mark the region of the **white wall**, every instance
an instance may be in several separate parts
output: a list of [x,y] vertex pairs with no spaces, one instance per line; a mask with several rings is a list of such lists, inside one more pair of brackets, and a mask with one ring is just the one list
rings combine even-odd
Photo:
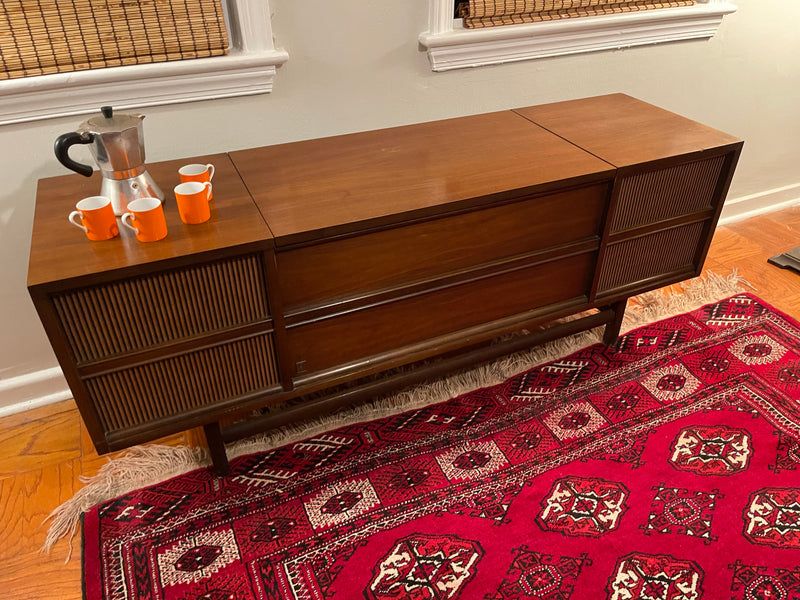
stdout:
[[[729,196],[762,202],[800,200],[800,38],[796,35],[800,4],[794,0],[736,0],[740,10],[726,17],[718,34],[709,41],[677,43],[433,74],[416,37],[427,28],[428,0],[365,2],[361,0],[272,0],[273,26],[278,45],[289,51],[290,61],[278,70],[273,94],[144,109],[146,144],[149,162],[438,119],[621,91],[745,139],[745,147]],[[84,118],[72,117],[0,127],[0,368],[0,414],[8,405],[29,406],[64,388],[56,363],[25,288],[36,180],[68,172],[53,158],[52,143],[59,134],[74,129]],[[367,33],[352,34],[351,22],[371,22]]]

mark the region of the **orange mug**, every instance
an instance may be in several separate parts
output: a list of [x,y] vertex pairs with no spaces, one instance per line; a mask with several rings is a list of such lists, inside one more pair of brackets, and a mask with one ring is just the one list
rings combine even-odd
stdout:
[[[190,164],[182,167],[178,170],[179,176],[181,182],[187,182],[194,181],[202,183],[209,182],[213,179],[215,169],[213,164]],[[211,194],[208,199],[213,199],[213,194]]]
[[[110,239],[118,235],[119,230],[110,199],[103,196],[95,196],[81,199],[76,205],[76,210],[72,211],[68,218],[70,222],[84,231],[89,240],[98,241]],[[76,217],[80,219],[80,223],[76,221]]]
[[121,220],[123,225],[134,231],[137,239],[141,242],[150,242],[160,240],[167,236],[167,226],[161,201],[157,198],[146,197],[130,201],[127,206],[127,212],[122,215]]
[[204,183],[193,181],[178,184],[174,189],[180,216],[183,222],[189,224],[197,224],[207,221],[210,217],[210,210],[209,203],[212,191],[212,185],[209,181]]

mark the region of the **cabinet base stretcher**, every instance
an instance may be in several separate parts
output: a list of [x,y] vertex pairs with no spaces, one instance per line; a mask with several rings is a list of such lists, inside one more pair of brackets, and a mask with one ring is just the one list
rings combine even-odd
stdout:
[[218,421],[206,424],[204,430],[214,469],[218,476],[226,476],[230,470],[224,445],[268,430],[278,428],[323,414],[329,414],[362,401],[382,395],[391,391],[418,384],[522,350],[604,325],[603,342],[606,346],[613,346],[617,341],[624,316],[627,298],[588,316],[554,325],[540,331],[518,336],[449,356],[423,363],[410,371],[384,377],[370,383],[318,398],[267,416],[247,418],[223,428]]

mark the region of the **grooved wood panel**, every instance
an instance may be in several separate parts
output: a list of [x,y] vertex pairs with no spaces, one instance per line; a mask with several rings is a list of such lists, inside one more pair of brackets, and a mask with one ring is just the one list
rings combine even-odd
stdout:
[[611,231],[616,232],[678,216],[712,208],[716,186],[726,157],[724,155],[705,160],[686,163],[663,169],[645,172],[626,177],[621,180]]
[[110,432],[154,421],[162,417],[181,414],[191,410],[276,386],[278,379],[273,334],[263,334],[98,376],[84,381],[90,400],[97,409],[104,431]]
[[440,289],[301,325],[288,328],[288,344],[293,363],[304,362],[305,371],[311,373],[355,360],[398,349],[404,346],[562,301],[588,295],[597,252],[587,252]]
[[75,290],[53,296],[53,304],[78,363],[85,363],[155,346],[164,343],[268,318],[267,294],[263,258],[257,253],[214,262]]
[[400,285],[423,278],[440,276],[460,269],[473,268],[477,265],[599,235],[609,186],[602,184],[519,201],[409,225],[276,253],[283,305],[288,311],[310,303],[320,303],[334,298],[353,297],[371,290]]
[[694,259],[699,246],[705,222],[697,222],[609,245],[602,262],[598,288],[598,292],[603,292],[663,273],[667,274],[684,268],[688,270],[694,267]]

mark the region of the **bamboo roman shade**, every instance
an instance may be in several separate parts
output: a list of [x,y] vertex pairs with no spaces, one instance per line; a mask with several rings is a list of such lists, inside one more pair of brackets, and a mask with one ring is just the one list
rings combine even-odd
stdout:
[[228,38],[220,0],[1,0],[0,5],[0,80],[63,72],[225,55],[228,51]]
[[695,4],[695,0],[466,0],[458,4],[459,16],[463,18],[463,25],[468,28],[478,28],[589,16],[692,5]]

